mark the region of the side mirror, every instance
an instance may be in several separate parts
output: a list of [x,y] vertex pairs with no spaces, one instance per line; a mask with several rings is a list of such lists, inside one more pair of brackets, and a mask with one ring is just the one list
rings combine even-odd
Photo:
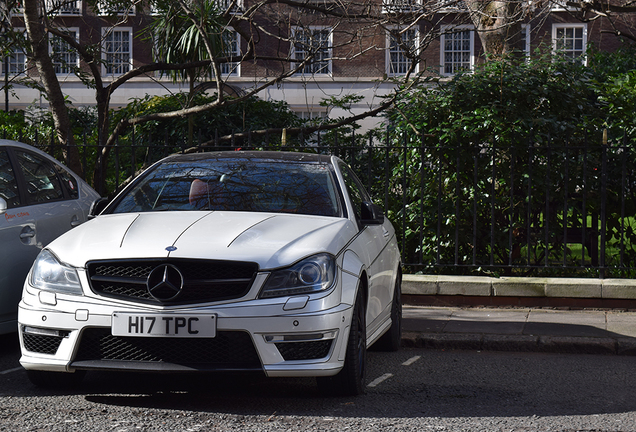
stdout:
[[0,215],[5,213],[8,208],[8,204],[7,204],[6,200],[0,197]]
[[380,207],[375,204],[368,202],[363,202],[361,206],[361,218],[360,223],[363,225],[379,225],[383,224],[384,220],[384,215]]
[[109,202],[107,198],[99,198],[93,202],[89,210],[88,219],[92,219],[96,217],[98,215],[105,209]]

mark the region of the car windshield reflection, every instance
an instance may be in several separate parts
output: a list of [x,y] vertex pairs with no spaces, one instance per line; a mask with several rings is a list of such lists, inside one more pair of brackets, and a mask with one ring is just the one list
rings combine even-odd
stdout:
[[158,211],[201,210],[260,212],[289,213],[329,216],[341,216],[337,192],[328,166],[317,164],[263,161],[223,160],[216,161],[177,163],[168,162],[160,165],[129,190],[118,202],[112,212],[117,213]]

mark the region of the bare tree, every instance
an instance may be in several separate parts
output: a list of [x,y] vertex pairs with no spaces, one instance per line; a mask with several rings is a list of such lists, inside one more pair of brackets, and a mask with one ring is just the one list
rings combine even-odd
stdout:
[[69,168],[83,176],[83,171],[78,150],[75,144],[74,137],[71,131],[71,124],[63,93],[56,75],[53,63],[49,54],[49,40],[47,32],[47,22],[44,11],[38,2],[28,1],[24,3],[24,14],[26,27],[33,53],[33,58],[45,89],[51,109],[58,142],[64,146],[65,157],[69,162]]
[[[420,36],[418,46],[403,41],[399,36],[409,28],[426,21],[431,34],[437,31],[434,22],[434,11],[423,10],[385,14],[382,4],[372,1],[364,2],[346,1],[324,2],[301,0],[261,0],[241,7],[236,0],[223,2],[224,7],[217,11],[224,29],[232,29],[240,33],[245,51],[238,53],[221,52],[213,47],[206,45],[207,58],[178,64],[161,61],[137,66],[107,82],[102,75],[101,41],[89,43],[77,39],[55,23],[55,12],[50,6],[64,1],[36,0],[25,0],[24,16],[33,48],[33,59],[38,66],[39,76],[46,90],[59,133],[68,133],[68,113],[51,61],[48,46],[48,37],[52,35],[62,40],[78,52],[83,64],[82,77],[88,86],[94,88],[98,119],[99,165],[94,171],[93,182],[99,189],[103,182],[104,163],[118,135],[129,126],[160,118],[173,118],[226,107],[238,103],[284,81],[290,77],[301,74],[309,81],[321,63],[336,58],[354,61],[367,53],[384,52],[387,30],[394,34],[410,60],[408,68],[399,80],[414,83],[418,77],[415,73],[420,62],[419,54],[434,37]],[[177,111],[123,120],[112,128],[109,117],[110,98],[115,91],[132,78],[168,70],[190,70],[203,67],[209,69],[219,97],[213,102],[203,106],[186,107]],[[221,72],[222,64],[239,63],[250,66],[254,79],[253,85],[236,97],[227,98],[223,90],[229,88],[226,77]],[[212,0],[177,0],[183,11],[206,42],[216,39],[209,31],[219,31],[202,25],[192,4]],[[324,41],[309,30],[318,23],[330,25],[332,41],[326,58]],[[128,6],[147,7],[141,0],[90,0],[92,6],[109,5],[119,8]],[[370,107],[367,113],[340,120],[340,124],[352,123],[366,116],[374,115],[391,104],[390,97],[379,106]],[[126,20],[125,14],[117,19],[122,22]],[[69,138],[65,135],[60,135],[64,142]]]
[[577,1],[565,1],[564,5],[575,18],[582,22],[591,22],[603,19],[609,24],[607,29],[602,30],[603,33],[608,33],[631,40],[636,42],[636,3],[632,0],[608,0],[604,1],[594,0],[579,0]]
[[[24,16],[33,48],[33,57],[50,101],[60,139],[67,141],[68,116],[55,74],[51,72],[50,56],[47,46],[48,36],[54,35],[75,49],[82,61],[83,69],[78,72],[88,86],[94,88],[98,117],[99,166],[94,171],[93,183],[99,189],[103,183],[104,164],[118,136],[131,126],[154,120],[181,117],[212,110],[223,109],[292,79],[313,83],[316,75],[328,68],[331,60],[347,60],[338,64],[354,64],[367,56],[376,56],[378,68],[373,72],[378,80],[387,79],[384,63],[385,51],[397,46],[405,59],[403,69],[390,78],[395,84],[393,93],[379,104],[369,106],[366,112],[339,119],[337,125],[350,124],[368,116],[376,115],[389,106],[398,94],[417,84],[429,72],[422,53],[435,41],[439,40],[441,24],[474,24],[485,52],[495,58],[513,52],[521,37],[521,23],[551,7],[551,0],[541,3],[516,0],[343,0],[246,0],[245,4],[237,0],[174,0],[185,20],[189,20],[188,30],[197,34],[203,44],[197,58],[172,56],[157,57],[150,63],[131,66],[127,72],[106,81],[102,75],[102,40],[85,41],[76,39],[57,24],[51,4],[63,4],[66,0],[25,0]],[[111,124],[109,113],[111,95],[132,78],[143,76],[155,76],[158,71],[180,71],[185,75],[209,76],[211,81],[203,82],[190,90],[216,88],[217,99],[205,105],[187,106],[175,111],[123,119],[116,125]],[[592,20],[602,16],[617,16],[633,6],[626,2],[620,9],[582,0],[575,9],[580,20]],[[150,0],[86,0],[92,7],[107,6],[127,10],[134,6],[148,10]],[[242,77],[254,77],[250,85],[244,85],[239,92],[223,71],[228,65],[240,63],[243,70]],[[218,42],[227,31],[236,31],[240,36],[242,47],[240,52],[219,48]],[[206,25],[197,11],[199,4],[215,1],[215,25]],[[130,18],[124,13],[117,15],[116,25]],[[333,124],[323,124],[315,128],[332,128]],[[320,32],[319,28],[328,28],[328,32]],[[416,28],[418,37],[411,36]],[[153,5],[164,0],[152,0]]]

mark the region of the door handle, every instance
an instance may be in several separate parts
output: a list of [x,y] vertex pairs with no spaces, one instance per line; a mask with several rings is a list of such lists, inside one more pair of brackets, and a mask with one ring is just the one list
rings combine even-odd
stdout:
[[27,240],[31,238],[35,237],[35,230],[29,226],[25,226],[27,227],[24,227],[19,236],[21,240]]
[[73,227],[73,228],[78,226],[83,222],[81,221],[80,221],[77,215],[74,215],[70,223],[71,227]]

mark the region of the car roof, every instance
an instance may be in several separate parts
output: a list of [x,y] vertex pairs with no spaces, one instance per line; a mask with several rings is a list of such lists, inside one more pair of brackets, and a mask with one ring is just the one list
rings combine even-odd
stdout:
[[39,150],[34,147],[30,145],[20,142],[12,140],[2,139],[0,139],[0,146],[9,146],[22,148],[32,150]]
[[324,164],[331,164],[331,160],[332,156],[312,153],[277,151],[214,151],[212,152],[185,154],[177,154],[169,156],[161,161],[164,162],[199,161],[212,160],[235,159],[246,159],[256,161],[289,162],[315,163]]
[[46,158],[51,161],[53,161],[59,165],[63,166],[68,171],[73,172],[69,168],[65,166],[62,162],[46,152],[38,148],[31,145],[16,141],[4,139],[0,139],[0,147],[8,147],[24,149],[40,155]]

